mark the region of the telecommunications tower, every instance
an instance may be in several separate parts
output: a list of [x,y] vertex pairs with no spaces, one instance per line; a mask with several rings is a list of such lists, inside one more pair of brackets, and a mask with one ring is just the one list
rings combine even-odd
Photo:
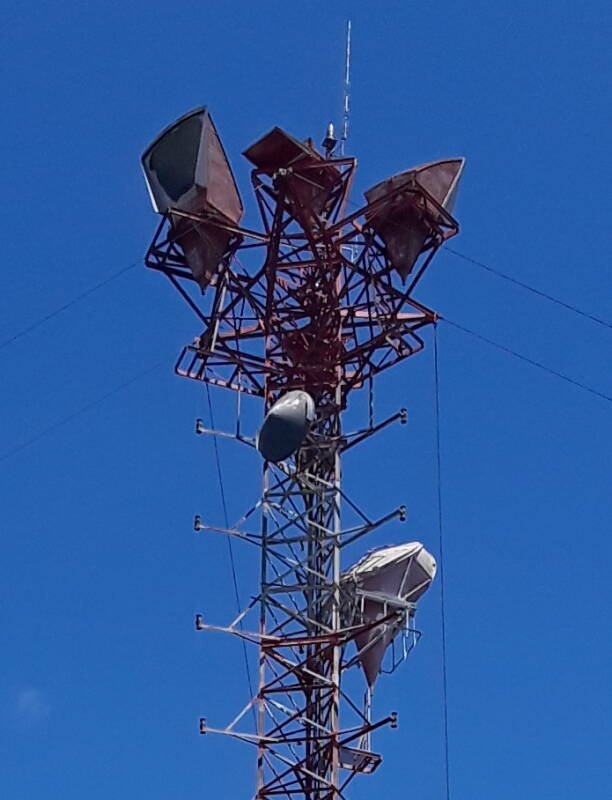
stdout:
[[[345,431],[342,416],[354,392],[370,392],[378,374],[424,349],[423,330],[436,321],[436,314],[414,299],[415,288],[440,246],[459,229],[451,213],[464,159],[443,160],[398,173],[365,191],[365,205],[351,211],[349,197],[357,160],[334,153],[336,143],[331,125],[320,152],[311,139],[301,140],[276,127],[243,151],[252,166],[251,182],[262,224],[256,231],[242,226],[243,206],[230,165],[208,110],[202,107],[183,116],[161,133],[142,156],[143,167],[154,209],[162,218],[146,256],[146,265],[165,274],[199,318],[199,337],[181,351],[175,368],[178,375],[263,400],[263,422],[254,440],[243,435],[238,421],[234,438],[260,451],[263,465],[263,491],[236,525],[215,529],[259,549],[261,582],[257,595],[228,626],[214,626],[198,614],[197,629],[225,631],[259,648],[258,688],[254,697],[227,727],[217,727],[202,718],[200,732],[222,734],[253,744],[257,755],[256,800],[333,800],[346,796],[346,787],[358,773],[373,773],[382,759],[372,748],[372,732],[383,725],[396,725],[396,714],[373,717],[372,689],[384,664],[393,670],[419,638],[414,623],[416,603],[434,579],[436,562],[419,541],[367,551],[365,536],[381,526],[406,514],[402,506],[374,520],[341,488],[342,455],[393,422],[406,422],[405,409],[379,422],[370,413],[360,430]],[[361,548],[362,557],[352,564],[344,564],[347,545]],[[211,529],[206,519],[195,518],[197,530]]]

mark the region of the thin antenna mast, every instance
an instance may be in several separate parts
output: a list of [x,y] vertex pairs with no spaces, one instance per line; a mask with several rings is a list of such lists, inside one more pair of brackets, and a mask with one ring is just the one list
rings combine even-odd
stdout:
[[345,144],[348,138],[350,115],[350,80],[351,58],[351,41],[352,23],[350,19],[347,21],[346,36],[345,61],[344,79],[343,100],[343,116],[341,136],[341,146],[340,151],[343,158],[345,155]]

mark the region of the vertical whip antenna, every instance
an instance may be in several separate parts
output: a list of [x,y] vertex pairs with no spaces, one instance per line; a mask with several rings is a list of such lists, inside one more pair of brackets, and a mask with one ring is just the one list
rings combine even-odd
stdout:
[[347,22],[346,35],[345,62],[343,100],[343,115],[341,135],[341,155],[345,156],[345,144],[348,138],[350,115],[350,84],[351,62],[351,40],[352,24],[349,19]]

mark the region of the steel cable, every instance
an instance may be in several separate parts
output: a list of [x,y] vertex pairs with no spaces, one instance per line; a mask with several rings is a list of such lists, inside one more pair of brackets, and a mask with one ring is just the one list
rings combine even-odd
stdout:
[[509,347],[495,341],[464,326],[452,321],[446,317],[439,316],[439,319],[447,324],[452,326],[502,351],[536,367],[545,372],[563,380],[591,394],[612,403],[612,396],[604,393],[588,385],[569,376],[555,370],[536,360],[522,354]]
[[[229,530],[229,519],[224,485],[219,450],[217,441],[217,437],[213,434],[213,441],[215,458],[220,494],[226,530]],[[242,607],[238,585],[233,546],[231,539],[231,535],[227,533],[227,540],[232,576],[234,591],[238,613],[241,613]],[[254,697],[252,678],[248,658],[247,648],[244,639],[241,639],[246,673],[250,697]],[[206,389],[209,413],[211,424],[211,429],[216,431],[212,401],[209,384],[206,381],[205,385]],[[255,724],[257,724],[257,719],[254,706],[251,707]],[[242,621],[239,624],[241,631],[243,627]]]
[[[5,340],[0,343],[0,350],[1,350],[39,327],[94,293],[99,290],[142,263],[141,258],[138,259],[118,270],[102,280],[81,292],[65,303],[37,319],[26,327],[18,331]],[[183,233],[195,230],[197,223],[193,222]],[[172,242],[176,241],[176,237],[172,237]]]
[[45,428],[41,431],[22,443],[11,448],[0,455],[0,463],[14,455],[38,441],[42,438],[92,409],[107,399],[123,390],[160,367],[162,362],[158,362],[151,366],[133,376],[129,379],[116,386],[107,392]]
[[612,323],[564,301],[554,296],[540,290],[507,274],[450,247],[445,245],[443,249],[451,254],[485,270],[492,274],[562,307],[605,327],[612,329]]
[[39,327],[61,313],[102,288],[135,267],[140,263],[140,258],[85,290],[68,301],[35,321],[26,327],[17,332],[7,339],[0,343],[0,350],[1,350]]
[[445,594],[445,569],[443,531],[442,496],[441,457],[440,430],[439,379],[438,343],[437,325],[434,325],[434,385],[435,407],[435,424],[436,436],[435,440],[436,456],[437,513],[438,521],[440,589],[442,656],[443,697],[444,751],[445,777],[446,800],[450,799],[449,741],[448,716],[447,654],[446,643]]

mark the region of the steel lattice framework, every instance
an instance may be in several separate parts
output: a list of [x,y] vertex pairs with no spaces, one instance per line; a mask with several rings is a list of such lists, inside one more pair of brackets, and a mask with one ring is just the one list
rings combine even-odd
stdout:
[[[382,206],[382,199],[347,214],[348,199],[356,164],[354,158],[323,159],[313,154],[286,168],[252,171],[252,183],[263,225],[259,232],[231,225],[214,214],[198,215],[172,210],[165,215],[146,256],[147,265],[166,274],[201,320],[204,332],[180,354],[176,367],[179,375],[263,398],[266,412],[285,391],[302,388],[316,401],[316,420],[297,456],[279,464],[264,463],[263,495],[235,526],[222,531],[257,545],[261,553],[261,585],[259,595],[228,627],[215,627],[196,617],[197,628],[227,631],[259,647],[259,680],[257,694],[229,726],[217,730],[201,720],[202,733],[223,733],[254,744],[257,749],[257,800],[277,797],[331,800],[342,795],[355,774],[374,771],[381,758],[370,750],[370,733],[379,726],[395,723],[395,715],[372,721],[369,701],[363,706],[343,689],[342,674],[357,661],[348,645],[374,623],[344,612],[341,555],[343,548],[391,519],[404,516],[404,508],[394,509],[381,519],[370,519],[341,489],[341,454],[393,421],[405,421],[405,411],[350,434],[342,431],[341,418],[350,392],[374,381],[377,374],[423,349],[422,329],[436,321],[436,314],[412,298],[414,288],[440,245],[458,230],[456,222],[416,180],[397,187],[397,199],[409,199],[429,231],[409,284],[400,287],[384,244],[371,224]],[[208,289],[198,298],[192,296],[193,280],[177,239],[186,224],[218,228],[230,235],[226,251]],[[407,610],[399,605],[385,608],[385,617],[374,624],[393,623]],[[248,730],[249,708],[256,707],[256,730]],[[259,626],[248,623],[259,607]],[[197,529],[210,527],[196,519]],[[260,515],[260,528],[250,527]]]

